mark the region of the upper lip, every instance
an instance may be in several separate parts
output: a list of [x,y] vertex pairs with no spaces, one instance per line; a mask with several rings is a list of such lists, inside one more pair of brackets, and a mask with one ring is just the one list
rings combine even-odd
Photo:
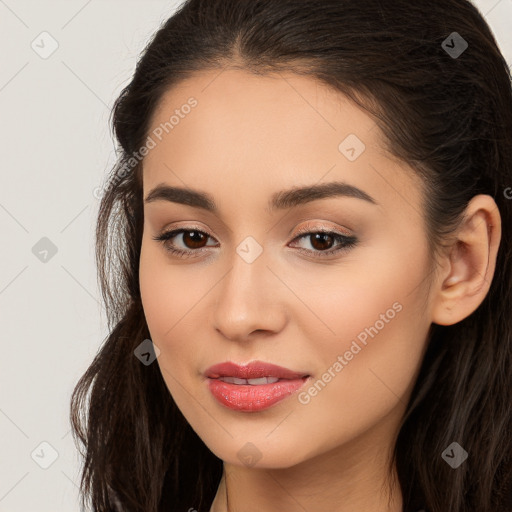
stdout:
[[245,365],[241,365],[229,361],[210,366],[205,372],[205,376],[213,379],[221,377],[234,377],[244,379],[252,379],[266,377],[273,377],[283,379],[299,379],[310,375],[305,372],[296,372],[289,369],[274,364],[261,361],[253,361]]

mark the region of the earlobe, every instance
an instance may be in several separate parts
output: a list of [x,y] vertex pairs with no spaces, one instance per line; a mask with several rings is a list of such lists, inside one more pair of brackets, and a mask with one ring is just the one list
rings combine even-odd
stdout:
[[455,241],[447,252],[446,259],[446,271],[440,277],[432,304],[432,322],[441,325],[452,325],[464,319],[474,312],[483,301],[489,290],[494,274],[498,249],[501,238],[501,219],[497,205],[491,196],[482,194],[473,197],[466,209],[465,219],[455,235]]

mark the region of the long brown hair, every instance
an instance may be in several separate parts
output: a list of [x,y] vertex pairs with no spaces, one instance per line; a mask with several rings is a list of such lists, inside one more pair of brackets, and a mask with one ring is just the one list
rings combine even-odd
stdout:
[[[427,236],[433,253],[442,245],[444,237],[452,232],[471,198],[480,193],[492,195],[502,216],[502,236],[493,283],[482,304],[468,317],[452,326],[431,325],[427,352],[398,435],[394,456],[406,509],[419,497],[430,512],[502,512],[512,509],[512,411],[512,243],[512,92],[510,71],[485,20],[476,8],[467,0],[359,0],[188,0],[161,26],[143,52],[132,79],[119,96],[113,110],[113,128],[119,144],[119,158],[106,183],[101,200],[96,236],[99,280],[108,315],[110,333],[71,395],[72,432],[84,458],[81,486],[82,506],[89,502],[95,511],[115,511],[114,496],[130,512],[209,510],[222,474],[222,461],[212,454],[186,421],[170,395],[157,364],[143,365],[134,355],[135,348],[150,336],[142,308],[138,272],[143,223],[141,161],[133,157],[147,140],[151,117],[164,93],[195,71],[235,67],[256,73],[290,71],[314,78],[348,96],[373,116],[385,137],[391,153],[410,164],[424,181]],[[467,461],[454,471],[440,455],[455,439],[469,454]],[[459,56],[452,49],[463,40],[468,46]]]

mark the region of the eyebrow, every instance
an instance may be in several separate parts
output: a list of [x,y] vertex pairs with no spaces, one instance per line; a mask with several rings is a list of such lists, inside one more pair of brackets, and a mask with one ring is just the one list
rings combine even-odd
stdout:
[[[378,205],[377,201],[361,189],[342,181],[325,183],[293,188],[273,193],[266,209],[270,213],[276,210],[283,210],[299,206],[320,199],[344,196],[356,198]],[[160,184],[151,190],[145,199],[145,203],[161,200],[182,204],[202,209],[217,214],[219,210],[214,199],[210,194],[189,188],[177,187],[164,184]]]

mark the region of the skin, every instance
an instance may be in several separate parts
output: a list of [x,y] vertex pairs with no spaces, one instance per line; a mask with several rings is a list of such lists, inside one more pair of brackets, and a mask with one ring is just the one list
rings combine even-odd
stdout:
[[[485,298],[492,279],[501,232],[500,215],[491,196],[477,195],[467,207],[467,220],[431,272],[422,207],[422,186],[412,169],[386,152],[382,134],[371,118],[345,97],[311,78],[290,74],[257,76],[241,70],[199,72],[167,91],[153,117],[149,134],[193,96],[199,103],[146,155],[143,166],[143,197],[159,184],[193,188],[212,195],[219,208],[219,214],[161,199],[146,203],[140,267],[140,285],[144,310],[153,342],[161,350],[157,360],[166,384],[180,410],[211,451],[224,461],[224,474],[210,512],[255,512],[286,511],[402,512],[401,489],[387,476],[386,465],[423,358],[430,324],[452,325],[471,314]],[[235,412],[218,403],[208,390],[203,372],[213,364],[229,360],[242,364],[258,359],[308,374],[314,384],[351,346],[352,341],[397,303],[402,307],[361,349],[307,404],[300,403],[296,394],[261,412]],[[377,204],[354,197],[331,197],[271,213],[265,209],[271,194],[294,187],[342,180],[367,192]],[[297,231],[304,226],[319,231],[321,227],[358,238],[355,246],[322,259],[321,252],[341,246],[335,239],[328,239],[323,246],[307,235],[297,240]],[[180,234],[167,243],[181,249],[204,250],[186,259],[171,255],[156,237],[165,231],[181,228],[200,230],[208,235],[200,245]],[[337,147],[350,134],[355,134],[367,146],[355,161],[348,160]],[[250,235],[264,251],[250,264],[235,250]],[[237,455],[249,441],[257,448],[260,457],[254,465],[243,464]]]

